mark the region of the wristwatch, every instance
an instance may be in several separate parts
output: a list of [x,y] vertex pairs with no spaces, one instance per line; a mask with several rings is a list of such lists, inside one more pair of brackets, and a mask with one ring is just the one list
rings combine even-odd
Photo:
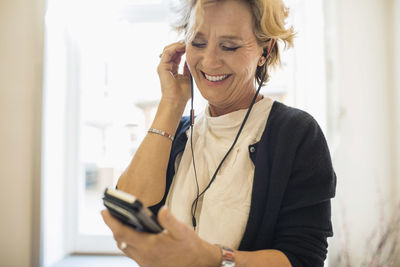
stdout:
[[235,259],[233,250],[229,248],[219,245],[218,246],[220,247],[222,255],[222,258],[221,267],[235,267]]

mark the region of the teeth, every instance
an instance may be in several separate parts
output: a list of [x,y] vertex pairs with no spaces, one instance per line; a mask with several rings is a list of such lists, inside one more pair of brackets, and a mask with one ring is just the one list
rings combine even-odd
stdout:
[[207,80],[214,82],[223,80],[227,78],[228,76],[229,75],[215,76],[211,76],[204,73],[205,76]]

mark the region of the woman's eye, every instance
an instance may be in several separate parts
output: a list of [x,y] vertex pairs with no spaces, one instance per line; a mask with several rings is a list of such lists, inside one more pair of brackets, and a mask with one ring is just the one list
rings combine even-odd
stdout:
[[235,51],[240,47],[235,47],[221,46],[222,48],[222,50],[227,51]]
[[192,46],[199,48],[203,48],[207,45],[204,43],[200,43],[192,42],[192,44],[191,42]]

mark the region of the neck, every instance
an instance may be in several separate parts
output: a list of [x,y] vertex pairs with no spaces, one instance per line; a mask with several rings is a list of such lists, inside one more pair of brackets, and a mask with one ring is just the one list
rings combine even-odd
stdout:
[[[231,113],[232,112],[240,110],[249,108],[250,105],[252,100],[253,100],[254,94],[253,94],[251,98],[249,98],[245,101],[240,104],[236,104],[230,105],[223,107],[219,107],[210,103],[209,104],[210,114],[212,117],[216,117]],[[265,97],[259,93],[255,102],[257,103],[259,101]]]

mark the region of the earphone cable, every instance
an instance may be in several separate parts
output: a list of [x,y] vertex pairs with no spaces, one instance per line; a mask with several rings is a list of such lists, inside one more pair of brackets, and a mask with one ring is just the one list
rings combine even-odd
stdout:
[[[207,191],[215,179],[217,174],[226,158],[227,158],[237,142],[252,109],[259,94],[261,88],[266,76],[267,72],[267,64],[265,71],[261,79],[261,81],[255,95],[254,96],[246,114],[238,132],[233,143],[221,161],[213,175],[212,178],[204,190],[199,194],[199,188],[196,170],[194,156],[192,139],[193,127],[193,123],[191,126],[191,144],[192,158],[195,176],[197,189],[197,195],[195,199],[192,204],[191,210],[192,216],[192,224],[195,230],[197,225],[196,220],[196,216],[195,218],[199,198]],[[192,111],[193,109],[193,84],[191,84],[192,88]]]
[[[190,123],[190,144],[191,148],[192,160],[195,178],[196,184],[196,190],[197,190],[196,194],[196,198],[194,202],[193,201],[191,209],[192,217],[192,223],[195,230],[196,227],[196,223],[195,216],[192,214],[196,215],[198,196],[199,198],[199,187],[195,162],[194,152],[193,145],[193,135],[194,115],[194,105],[193,101],[194,97],[193,80],[192,75],[190,75],[191,91],[191,102]],[[195,205],[193,208],[193,203],[195,203]],[[194,207],[194,212],[193,210]]]

